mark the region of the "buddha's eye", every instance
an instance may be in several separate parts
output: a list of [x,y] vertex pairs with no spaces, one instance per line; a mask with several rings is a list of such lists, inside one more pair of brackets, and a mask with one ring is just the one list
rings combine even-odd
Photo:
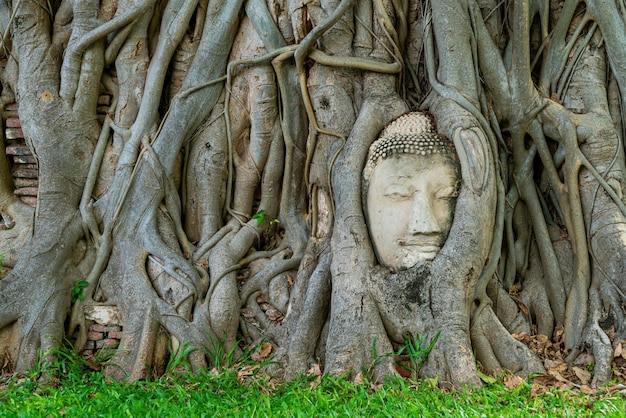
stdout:
[[458,197],[458,190],[456,186],[448,186],[450,187],[445,187],[441,188],[435,193],[435,197],[439,199],[449,199]]
[[409,188],[393,185],[388,187],[384,190],[384,196],[392,200],[399,200],[397,201],[409,199],[411,195]]

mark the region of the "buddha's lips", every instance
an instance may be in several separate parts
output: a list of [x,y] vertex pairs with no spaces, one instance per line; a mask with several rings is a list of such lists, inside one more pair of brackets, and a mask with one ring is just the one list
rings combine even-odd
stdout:
[[420,250],[424,252],[437,251],[441,248],[441,244],[439,239],[411,239],[407,240],[405,239],[401,239],[396,242],[401,246],[406,247],[412,247]]

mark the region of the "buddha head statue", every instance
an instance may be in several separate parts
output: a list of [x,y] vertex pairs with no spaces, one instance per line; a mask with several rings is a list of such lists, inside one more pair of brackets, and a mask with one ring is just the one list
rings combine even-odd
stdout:
[[429,116],[418,111],[401,116],[389,124],[371,146],[363,173],[363,186],[365,212],[371,239],[379,262],[394,271],[409,268],[421,261],[429,261],[435,258],[445,241],[451,228],[460,180],[460,166],[457,155],[450,141],[437,133]]

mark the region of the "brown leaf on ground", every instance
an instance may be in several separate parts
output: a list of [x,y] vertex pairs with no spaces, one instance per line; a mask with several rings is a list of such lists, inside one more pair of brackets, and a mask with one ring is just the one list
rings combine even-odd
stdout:
[[550,359],[544,359],[544,364],[547,370],[561,373],[566,371],[568,369],[568,365],[562,360],[558,359],[554,360]]
[[310,382],[309,387],[310,390],[314,390],[315,389],[320,385],[322,380],[322,376],[320,375],[318,375],[314,380]]
[[254,374],[254,370],[253,368],[243,367],[237,371],[237,377],[240,382],[253,375]]
[[261,345],[258,350],[253,353],[250,358],[254,361],[262,361],[268,358],[277,351],[271,343],[264,341]]
[[570,389],[578,385],[576,385],[570,380],[566,378],[559,372],[555,370],[550,370],[547,372],[557,380],[557,381],[554,386],[557,387],[564,387]]
[[410,362],[405,360],[405,361],[398,362],[395,364],[395,368],[398,373],[403,377],[411,377],[412,375],[411,366]]
[[590,395],[594,395],[597,393],[597,389],[593,389],[589,386],[587,385],[583,385],[580,387],[580,391],[586,394]]
[[545,387],[553,385],[556,379],[553,376],[549,375],[544,375],[536,377],[535,377],[532,382],[533,385],[537,385]]
[[579,367],[574,366],[572,368],[574,372],[578,378],[581,382],[583,386],[588,384],[592,377],[590,372],[586,370]]
[[504,378],[504,385],[506,389],[511,389],[516,388],[520,386],[524,383],[524,381],[520,376],[512,375],[506,375]]
[[527,321],[531,322],[531,317],[530,312],[526,305],[520,301],[516,300],[518,306],[524,315]]
[[553,335],[554,335],[554,341],[559,342],[561,341],[564,331],[564,327],[562,324],[558,324],[555,327]]
[[525,344],[525,345],[529,345],[531,341],[531,337],[527,334],[524,332],[520,332],[522,333],[513,333],[512,336],[517,340]]
[[322,376],[322,371],[320,365],[316,363],[308,370],[307,374],[310,375]]
[[102,369],[102,365],[96,362],[94,357],[92,356],[90,356],[85,358],[87,364],[90,369],[95,371],[99,371]]
[[531,390],[530,395],[531,399],[537,396],[539,396],[543,395],[546,391],[547,386],[546,386],[542,384],[537,384],[533,383],[531,387]]
[[361,372],[360,372],[355,376],[354,381],[354,383],[359,384],[360,384],[364,383],[365,379],[364,374]]

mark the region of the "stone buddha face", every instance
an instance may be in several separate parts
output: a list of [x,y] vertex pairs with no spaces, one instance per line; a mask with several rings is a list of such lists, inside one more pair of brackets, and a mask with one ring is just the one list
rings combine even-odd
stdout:
[[459,182],[459,165],[457,157],[448,140],[436,134],[430,120],[424,114],[415,112],[403,115],[387,127],[371,148],[364,174],[366,215],[370,234],[379,262],[395,271],[414,266],[417,262],[433,260],[446,240],[452,224]]

